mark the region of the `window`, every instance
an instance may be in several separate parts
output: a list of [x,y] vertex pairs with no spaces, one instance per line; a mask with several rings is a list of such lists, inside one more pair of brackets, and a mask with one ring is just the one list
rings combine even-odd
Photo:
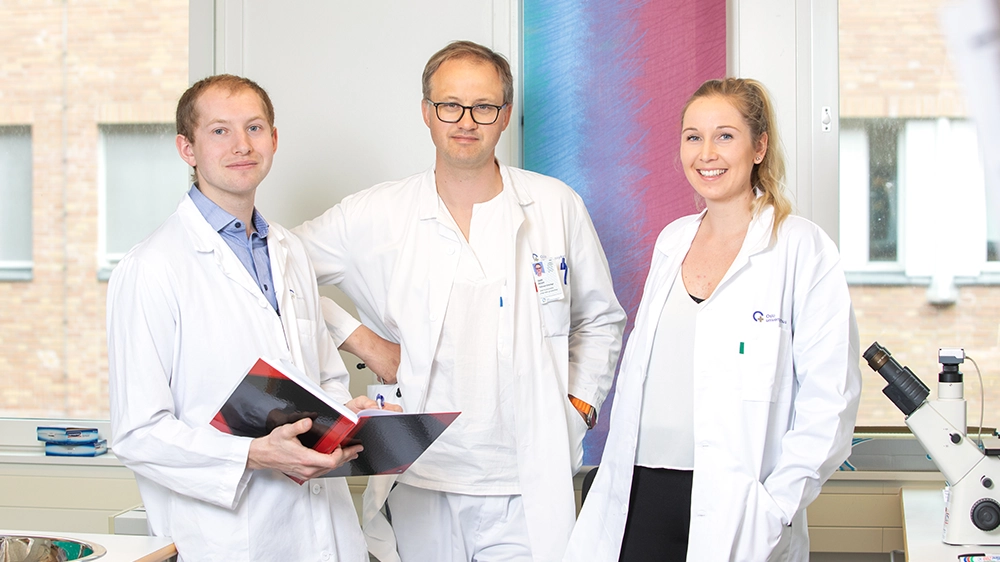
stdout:
[[[899,157],[898,153],[902,121],[897,119],[842,119],[840,143],[841,157],[841,198],[856,199],[867,191],[867,201],[860,201],[862,208],[867,207],[867,238],[861,241],[868,246],[864,248],[851,248],[870,262],[897,262],[899,254],[899,234],[898,230],[899,204]],[[846,215],[847,220],[854,223],[846,229],[855,232],[863,231],[864,225],[857,222],[859,217]]]
[[[152,0],[140,3],[0,2],[0,48],[6,64],[0,75],[0,247],[0,275],[9,275],[11,261],[31,275],[25,281],[0,283],[0,417],[90,419],[108,418],[105,303],[107,284],[99,279],[99,270],[141,233],[168,198],[173,209],[187,183],[186,173],[162,167],[165,151],[174,151],[173,133],[163,138],[163,124],[172,123],[178,97],[188,86],[189,0]],[[156,123],[156,128],[130,137],[135,123]],[[167,176],[180,182],[167,196]]]
[[0,280],[27,280],[31,279],[32,259],[32,155],[30,126],[0,126],[0,199],[3,203],[0,207]]
[[[840,0],[839,5],[840,164],[840,248],[859,325],[862,352],[875,340],[889,349],[900,363],[907,365],[930,387],[935,390],[938,347],[962,346],[983,371],[987,404],[1000,404],[1000,350],[997,346],[1000,311],[996,236],[988,234],[988,225],[1000,222],[1000,216],[989,216],[981,150],[975,124],[970,118],[963,91],[952,66],[940,26],[939,11],[947,0],[911,3]],[[858,425],[901,425],[904,417],[881,392],[885,382],[862,362],[863,393]],[[979,398],[974,365],[968,362],[963,365],[971,424],[978,421]],[[996,407],[987,407],[986,425],[997,426]]]
[[100,126],[101,150],[98,163],[104,214],[103,258],[98,276],[107,280],[111,269],[131,247],[146,237],[168,216],[173,212],[189,185],[189,167],[178,157],[174,142],[176,132],[174,123],[137,125],[129,124]]

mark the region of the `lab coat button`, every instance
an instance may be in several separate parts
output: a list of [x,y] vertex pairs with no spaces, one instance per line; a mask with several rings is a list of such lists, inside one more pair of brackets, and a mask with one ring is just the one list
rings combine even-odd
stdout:
[[437,315],[435,314],[430,314],[429,319],[431,322],[435,322],[437,319]]
[[314,494],[318,494],[320,493],[322,488],[320,484],[317,483],[312,485],[312,493]]
[[332,559],[331,558],[331,556],[330,552],[327,551],[323,551],[321,555],[323,561],[328,560]]
[[270,305],[269,304],[266,298],[262,297],[260,297],[258,301],[258,304],[263,308],[264,308]]
[[628,512],[628,506],[626,505],[622,505],[620,509],[622,514],[627,514]]
[[446,253],[449,255],[453,255],[455,252],[455,250],[454,246],[449,245],[446,249]]

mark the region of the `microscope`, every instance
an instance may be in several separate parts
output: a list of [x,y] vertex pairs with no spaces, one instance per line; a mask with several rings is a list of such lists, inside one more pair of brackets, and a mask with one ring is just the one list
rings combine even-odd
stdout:
[[962,348],[943,348],[938,351],[942,369],[938,381],[938,399],[927,400],[930,390],[909,368],[901,366],[884,347],[875,342],[863,354],[870,367],[881,375],[889,384],[882,391],[906,417],[905,422],[947,481],[943,542],[952,545],[1000,545],[1000,481],[1000,449],[983,449],[966,436],[966,405],[963,379],[959,367],[966,357]]

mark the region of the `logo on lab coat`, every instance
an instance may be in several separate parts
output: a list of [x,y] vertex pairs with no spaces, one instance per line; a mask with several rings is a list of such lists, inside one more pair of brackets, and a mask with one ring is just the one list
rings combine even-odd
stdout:
[[786,324],[786,321],[775,314],[765,314],[760,311],[754,311],[752,316],[754,321],[760,323],[767,323],[776,322],[782,325]]

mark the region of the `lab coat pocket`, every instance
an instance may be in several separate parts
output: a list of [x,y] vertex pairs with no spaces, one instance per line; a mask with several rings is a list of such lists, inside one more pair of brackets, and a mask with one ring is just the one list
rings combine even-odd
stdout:
[[745,345],[740,363],[741,397],[746,401],[772,402],[776,400],[781,385],[777,373],[784,363],[784,358],[790,351],[791,335],[788,329],[776,322],[775,323],[756,326],[754,335]]
[[570,323],[570,307],[568,298],[556,301],[551,301],[545,304],[540,304],[542,321],[544,330],[544,335],[548,337],[567,336],[569,331]]
[[732,560],[750,562],[776,562],[786,559],[788,542],[791,535],[791,528],[783,523],[783,513],[761,482],[755,482],[748,494],[743,521],[734,546]]
[[317,353],[317,347],[315,343],[317,340],[317,331],[319,328],[319,324],[315,319],[299,318],[295,320],[299,341],[299,348],[301,349],[304,365],[319,365],[319,360]]

